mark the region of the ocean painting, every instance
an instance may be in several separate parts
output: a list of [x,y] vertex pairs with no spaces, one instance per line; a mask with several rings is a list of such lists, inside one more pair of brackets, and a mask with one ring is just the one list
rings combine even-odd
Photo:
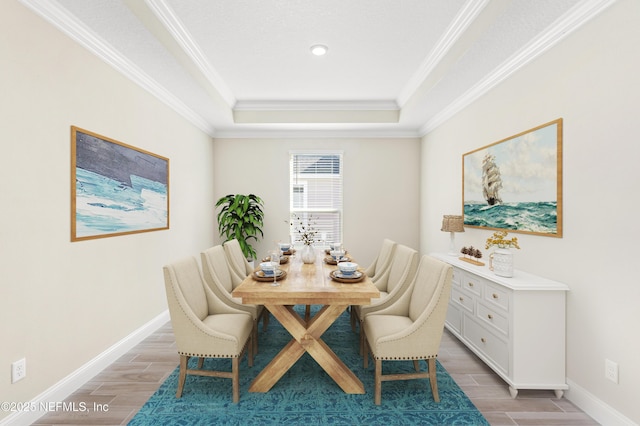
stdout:
[[169,196],[168,187],[169,169],[168,159],[77,128],[72,127],[72,241],[82,240],[164,229],[169,228]]
[[512,231],[558,237],[562,236],[562,118],[463,155],[463,206],[465,226]]

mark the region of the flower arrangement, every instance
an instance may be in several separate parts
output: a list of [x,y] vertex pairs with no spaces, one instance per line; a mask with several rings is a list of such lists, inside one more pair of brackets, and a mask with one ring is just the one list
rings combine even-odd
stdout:
[[492,236],[487,239],[485,248],[488,249],[493,246],[497,246],[499,248],[513,248],[520,249],[517,237],[514,237],[510,239],[505,239],[509,232],[503,231],[496,231]]
[[315,228],[316,223],[314,218],[311,214],[306,221],[304,220],[296,214],[292,212],[292,219],[290,223],[294,230],[298,235],[300,240],[306,245],[311,245],[315,242],[316,238],[317,231]]

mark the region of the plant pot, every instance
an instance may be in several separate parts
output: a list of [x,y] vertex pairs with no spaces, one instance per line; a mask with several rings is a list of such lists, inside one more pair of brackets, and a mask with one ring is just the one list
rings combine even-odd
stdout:
[[304,264],[311,264],[315,263],[315,251],[312,245],[304,245],[301,250],[301,258]]
[[499,276],[506,277],[513,277],[513,254],[510,249],[502,248],[498,248],[493,252],[492,257],[492,265],[494,273]]

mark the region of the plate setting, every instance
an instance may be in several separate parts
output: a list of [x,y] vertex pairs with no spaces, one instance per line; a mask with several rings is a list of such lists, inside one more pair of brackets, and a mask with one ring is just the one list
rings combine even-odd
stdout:
[[[269,275],[265,274],[262,270],[257,270],[253,272],[252,277],[256,280],[262,282],[272,282],[274,278],[273,275]],[[276,281],[283,279],[287,275],[286,271],[285,271],[278,269],[276,273]]]
[[338,270],[330,271],[330,278],[338,282],[345,283],[354,283],[362,281],[364,279],[365,275],[363,272],[357,271],[350,275],[345,275]]

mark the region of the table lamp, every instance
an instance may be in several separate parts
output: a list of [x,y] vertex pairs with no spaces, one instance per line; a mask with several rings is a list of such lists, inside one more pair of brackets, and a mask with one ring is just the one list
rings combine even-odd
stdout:
[[455,232],[464,232],[464,225],[463,216],[457,215],[444,215],[442,225],[441,231],[450,232],[450,246],[448,255],[455,256],[458,255],[455,248],[454,237]]

